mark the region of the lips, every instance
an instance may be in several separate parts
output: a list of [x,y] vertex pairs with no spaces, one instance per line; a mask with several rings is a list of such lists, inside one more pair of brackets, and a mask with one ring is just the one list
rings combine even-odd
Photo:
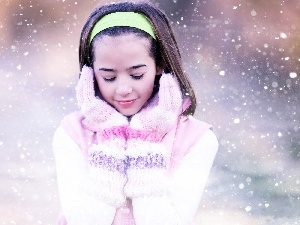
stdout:
[[134,104],[135,100],[134,98],[133,100],[119,101],[117,101],[120,106],[124,108],[126,108],[130,107]]

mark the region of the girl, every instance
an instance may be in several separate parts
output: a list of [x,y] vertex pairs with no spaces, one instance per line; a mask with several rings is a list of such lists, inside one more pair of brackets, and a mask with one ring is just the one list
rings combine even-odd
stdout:
[[218,143],[210,125],[192,118],[196,107],[196,98],[188,78],[183,70],[179,49],[169,22],[164,13],[147,3],[138,3],[124,2],[100,7],[92,12],[84,26],[81,34],[79,51],[81,72],[76,91],[80,111],[72,113],[64,118],[60,126],[55,132],[53,146],[56,162],[58,186],[63,215],[58,219],[58,224],[79,225],[122,225],[126,224],[131,225],[154,225],[192,224],[218,147]]

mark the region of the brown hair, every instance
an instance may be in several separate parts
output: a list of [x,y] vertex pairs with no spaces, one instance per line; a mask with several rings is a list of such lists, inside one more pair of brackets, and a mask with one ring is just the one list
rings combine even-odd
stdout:
[[115,12],[134,12],[142,14],[149,20],[154,30],[161,55],[165,65],[165,71],[166,73],[170,72],[176,76],[180,86],[183,96],[188,96],[191,100],[191,104],[183,113],[183,115],[192,115],[195,113],[196,105],[196,97],[188,77],[184,71],[183,68],[181,56],[173,30],[167,17],[163,12],[149,3],[141,2],[136,3],[130,2],[121,2],[102,6],[95,8],[88,18],[82,30],[80,39],[79,50],[79,57],[80,69],[85,65],[92,67],[93,61],[93,56],[91,46],[89,42],[91,32],[96,22],[100,20],[105,15]]

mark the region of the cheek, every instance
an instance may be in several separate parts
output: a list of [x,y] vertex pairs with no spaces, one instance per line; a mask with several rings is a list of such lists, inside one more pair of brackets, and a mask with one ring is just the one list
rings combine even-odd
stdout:
[[100,89],[104,88],[101,86],[103,86],[101,82],[102,81],[98,79],[96,75],[96,80],[99,91],[102,92],[102,90]]
[[110,96],[111,90],[111,89],[110,85],[106,85],[108,84],[102,79],[98,79],[96,78],[99,91],[102,98],[107,101],[109,96]]
[[143,92],[146,98],[149,98],[151,95],[153,91],[154,87],[154,79],[152,80],[153,79],[149,80],[139,87],[141,92]]

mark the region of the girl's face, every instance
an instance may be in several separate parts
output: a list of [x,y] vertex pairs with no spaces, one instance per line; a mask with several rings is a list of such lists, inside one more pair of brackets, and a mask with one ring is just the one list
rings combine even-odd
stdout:
[[124,35],[114,37],[105,35],[96,41],[94,45],[94,57],[93,68],[100,92],[105,101],[106,101],[118,110],[122,114],[126,116],[130,116],[135,114],[140,111],[150,97],[153,91],[155,75],[161,74],[162,70],[156,66],[155,61],[149,54],[150,46],[150,42],[145,38],[140,38],[133,34],[126,34]]

